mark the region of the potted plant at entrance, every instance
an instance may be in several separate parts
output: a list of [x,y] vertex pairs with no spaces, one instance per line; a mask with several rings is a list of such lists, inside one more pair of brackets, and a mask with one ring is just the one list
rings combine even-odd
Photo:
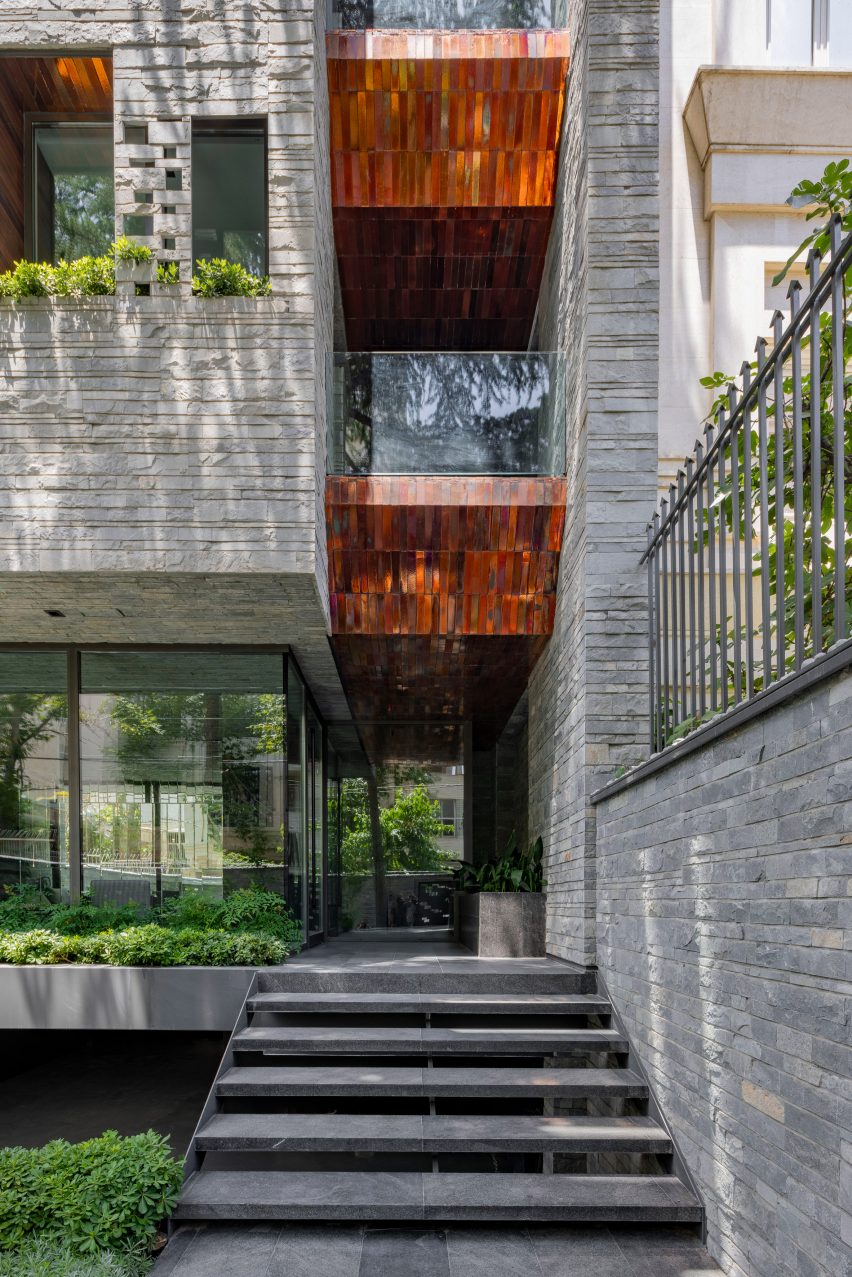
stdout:
[[461,864],[456,871],[455,914],[455,939],[482,957],[519,957],[544,956],[546,899],[543,872],[543,841],[540,836],[525,851],[520,848],[514,831],[503,856],[480,866]]

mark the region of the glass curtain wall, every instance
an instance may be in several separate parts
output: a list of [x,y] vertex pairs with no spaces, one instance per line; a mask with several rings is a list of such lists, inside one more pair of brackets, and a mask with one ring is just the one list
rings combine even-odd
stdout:
[[306,718],[306,741],[308,749],[307,790],[307,846],[309,858],[308,903],[308,923],[310,936],[321,935],[324,929],[324,901],[325,891],[324,876],[325,790],[323,774],[323,730],[318,718],[309,706]]
[[72,260],[87,255],[97,256],[106,252],[114,238],[114,172],[112,123],[74,120],[33,123],[32,129],[32,190],[34,257],[36,261]]
[[233,886],[248,885],[254,871],[263,871],[263,886],[284,890],[284,732],[286,704],[282,655],[188,653],[84,652],[81,659],[80,735],[83,887],[97,901],[157,903],[190,889],[221,896],[228,876],[236,877]]
[[97,903],[158,904],[187,890],[217,897],[253,884],[283,894],[310,939],[318,940],[326,931],[327,858],[326,730],[293,661],[282,652],[0,650],[0,888],[29,884],[64,900],[86,891]]
[[44,892],[57,901],[69,891],[68,725],[67,660],[65,652],[0,652],[0,892],[9,887],[30,887]]

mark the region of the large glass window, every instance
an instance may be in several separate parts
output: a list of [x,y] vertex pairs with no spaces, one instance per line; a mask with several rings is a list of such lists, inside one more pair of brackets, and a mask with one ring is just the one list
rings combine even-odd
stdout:
[[306,720],[306,740],[308,752],[307,795],[308,836],[307,841],[308,853],[310,858],[308,904],[309,932],[314,935],[324,931],[324,892],[323,863],[325,815],[323,771],[323,728],[315,715],[309,708]]
[[304,734],[305,690],[297,673],[291,664],[288,675],[287,721],[287,900],[295,916],[304,924],[305,918],[306,862],[304,828],[305,823]]
[[264,885],[284,887],[284,664],[281,655],[116,652],[83,654],[81,672],[81,766],[83,883],[96,899],[160,901],[190,888],[220,895],[228,872],[265,869]]
[[257,121],[196,122],[193,128],[192,165],[193,259],[223,258],[239,263],[254,274],[263,275],[267,273],[267,200],[265,123]]
[[114,238],[113,128],[109,122],[61,121],[34,121],[32,128],[32,183],[31,198],[34,259],[54,262],[105,253]]
[[29,885],[58,899],[69,890],[68,826],[68,757],[66,655],[61,652],[0,652],[0,888]]

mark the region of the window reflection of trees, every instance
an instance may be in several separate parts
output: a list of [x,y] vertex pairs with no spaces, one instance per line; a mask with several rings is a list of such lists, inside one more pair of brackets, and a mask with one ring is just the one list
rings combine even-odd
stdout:
[[487,473],[532,474],[553,472],[552,449],[556,387],[553,357],[545,354],[493,354],[476,355],[404,354],[386,356],[362,354],[344,356],[345,378],[344,444],[347,470],[351,473]]
[[453,29],[495,29],[504,28],[537,29],[551,27],[554,22],[554,0],[332,0],[333,25],[346,29],[382,28]]

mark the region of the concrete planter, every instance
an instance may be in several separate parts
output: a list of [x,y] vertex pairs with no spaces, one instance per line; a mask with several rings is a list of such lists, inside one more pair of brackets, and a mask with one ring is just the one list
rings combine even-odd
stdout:
[[135,297],[137,286],[145,286],[152,287],[156,280],[156,261],[152,259],[148,262],[140,263],[117,261],[115,267],[116,289],[116,295],[122,297]]
[[545,893],[477,893],[455,892],[455,935],[457,940],[481,957],[541,957],[545,955],[546,897]]
[[230,1031],[256,968],[144,968],[79,965],[59,966],[0,966],[0,1029],[38,1029]]

